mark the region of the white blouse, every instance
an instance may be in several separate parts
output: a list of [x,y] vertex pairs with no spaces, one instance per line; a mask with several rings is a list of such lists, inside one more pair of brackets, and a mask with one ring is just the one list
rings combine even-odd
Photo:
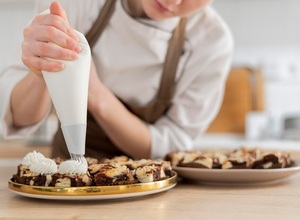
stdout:
[[[152,158],[162,157],[169,152],[175,150],[188,150],[194,148],[195,140],[203,134],[216,115],[221,105],[227,74],[230,68],[233,49],[233,42],[230,30],[217,13],[210,5],[189,16],[186,28],[184,51],[179,63],[176,78],[176,90],[174,95],[173,104],[166,114],[160,118],[153,124],[148,124],[151,134],[152,146],[151,154]],[[146,19],[134,19],[124,9],[121,1],[117,1],[116,7],[107,27],[93,49],[93,57],[101,80],[113,93],[129,105],[140,106],[147,105],[154,97],[158,89],[164,61],[168,45],[168,41],[172,35],[173,29],[178,25],[179,17],[157,21]],[[0,73],[0,110],[3,127],[4,138],[26,138],[31,134],[41,125],[42,121],[35,125],[20,129],[12,128],[10,105],[10,97],[13,87],[28,73],[28,69],[22,64],[19,51],[13,63]],[[69,21],[73,28],[83,33],[88,31],[97,17],[100,9],[103,5],[105,0],[59,0],[61,4],[67,13]],[[48,8],[52,0],[38,1],[37,9],[38,13]]]

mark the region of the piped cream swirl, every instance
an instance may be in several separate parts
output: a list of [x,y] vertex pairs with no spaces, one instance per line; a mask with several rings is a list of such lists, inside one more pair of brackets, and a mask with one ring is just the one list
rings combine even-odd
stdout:
[[35,164],[44,159],[45,159],[45,156],[42,154],[38,152],[34,151],[29,153],[23,158],[22,163],[22,165],[28,166],[29,167],[34,164]]
[[84,174],[87,172],[88,166],[86,159],[83,157],[79,160],[68,160],[63,162],[59,165],[58,172],[61,174]]
[[36,163],[31,165],[30,168],[31,171],[42,175],[47,174],[52,174],[57,173],[58,170],[57,165],[53,160],[48,158],[44,158]]

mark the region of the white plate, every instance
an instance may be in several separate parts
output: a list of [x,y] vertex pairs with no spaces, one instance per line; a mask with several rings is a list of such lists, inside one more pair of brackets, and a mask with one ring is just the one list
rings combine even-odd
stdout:
[[296,163],[294,166],[288,168],[274,169],[205,169],[197,168],[177,167],[173,167],[173,170],[177,172],[178,176],[179,176],[185,179],[195,180],[200,182],[212,184],[256,184],[269,183],[283,180],[288,177],[297,173],[300,172],[300,165]]
[[100,200],[115,199],[126,198],[149,195],[169,190],[175,186],[177,182],[177,175],[175,171],[173,176],[167,179],[159,181],[147,183],[142,183],[125,185],[107,186],[98,186],[76,187],[54,187],[32,186],[21,184],[16,183],[9,180],[8,183],[8,188],[15,194],[27,197],[33,198],[55,200]]

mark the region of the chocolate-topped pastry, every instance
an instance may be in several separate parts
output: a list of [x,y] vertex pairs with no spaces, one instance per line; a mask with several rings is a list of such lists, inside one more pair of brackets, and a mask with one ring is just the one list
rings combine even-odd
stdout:
[[82,174],[83,175],[75,174],[64,174],[56,173],[51,176],[51,180],[48,186],[59,187],[73,187],[88,186],[92,185],[92,180],[89,174],[90,173]]
[[95,185],[100,186],[119,185],[123,185],[135,183],[136,181],[133,176],[131,171],[124,165],[100,164],[95,164],[89,167],[89,171],[93,177]]
[[203,152],[203,154],[202,155],[207,158],[212,158],[213,163],[212,166],[213,169],[220,169],[222,168],[222,164],[227,160],[227,154],[226,156],[225,152],[221,151],[213,151],[211,152]]
[[247,150],[244,148],[240,148],[242,149],[235,150],[229,153],[228,154],[227,159],[223,162],[222,167],[222,169],[245,169],[252,168],[252,165],[255,160],[255,159],[251,153]]
[[124,165],[125,165],[131,170],[138,169],[136,168],[152,164],[153,162],[152,160],[148,159],[143,159],[139,160],[129,160],[125,162],[120,163]]
[[193,157],[187,157],[189,158],[184,157],[184,158],[179,164],[180,167],[188,167],[201,168],[205,168],[212,169],[213,165],[213,159],[209,157],[199,156],[195,157],[191,156]]
[[108,158],[102,158],[99,162],[99,163],[106,164],[123,164],[131,160],[131,159],[126,156],[122,156],[124,155],[120,156],[117,156],[110,159]]
[[184,157],[187,152],[188,151],[173,151],[175,152],[171,152],[165,156],[165,160],[168,161],[170,161],[171,165],[174,166],[178,166],[178,164],[182,161]]
[[244,169],[251,168],[247,162],[247,161],[242,160],[238,161],[239,160],[235,160],[229,159],[231,160],[227,160],[222,164],[221,168],[224,169]]
[[110,159],[99,159],[88,157],[81,161],[73,160],[65,160],[59,157],[51,159],[45,158],[42,154],[35,152],[31,152],[26,155],[21,163],[18,167],[17,173],[12,177],[12,181],[22,184],[36,186],[63,187],[97,186],[125,185],[129,184],[150,182],[162,180],[173,176],[172,167],[169,161],[144,159],[138,160],[133,160],[125,156],[120,156]]
[[[114,159],[105,160],[108,164],[94,164],[89,167],[89,171],[93,177],[94,181],[96,185],[120,185],[136,183],[143,183],[156,181],[171,177],[172,175],[172,167],[168,161],[156,161],[147,159],[137,160],[127,159],[129,160],[124,160],[119,157]],[[117,160],[122,162],[117,163],[116,162]]]
[[265,154],[261,156],[261,158],[255,161],[253,165],[253,168],[256,169],[270,169],[279,168],[283,168],[287,167],[291,165],[291,161],[289,155],[290,154],[284,153],[279,152],[277,153],[265,153]]
[[18,164],[18,169],[17,174],[13,175],[13,176],[12,180],[19,183],[27,185],[36,186],[48,186],[51,181],[51,175],[57,172],[57,164],[52,159],[46,158],[42,154],[35,151],[34,151],[30,153],[29,153],[23,158],[22,162],[19,166]]
[[182,158],[179,162],[177,166],[182,167],[188,167],[205,168],[212,168],[213,164],[213,162],[212,158],[203,156],[202,157],[201,152],[198,152],[189,151],[185,152]]
[[166,176],[164,172],[161,167],[153,165],[150,165],[146,166],[138,167],[135,171],[134,169],[134,174],[138,181],[138,182],[142,183],[145,183],[157,181],[162,179],[166,177]]
[[162,170],[165,174],[165,177],[172,177],[173,173],[172,172],[172,167],[169,161],[164,161],[165,160],[161,161],[154,161],[154,165],[159,166],[161,166]]
[[45,186],[49,184],[49,177],[51,180],[51,175],[42,175],[32,172],[28,167],[21,164],[18,166],[17,174],[14,174],[12,179],[16,182],[27,185],[36,186]]
[[138,181],[139,182],[143,183],[157,181],[167,178],[171,177],[172,175],[172,169],[170,163],[171,162],[163,161],[156,161],[146,160],[148,161],[143,160],[142,162],[138,163],[136,163],[140,165],[136,167],[138,168],[133,169],[132,171],[135,177]]
[[221,150],[212,151],[206,150],[198,151],[200,150],[188,151],[176,151],[168,153],[164,159],[169,160],[172,166],[185,167],[201,168],[216,169],[269,169],[290,167],[292,165],[292,161],[289,154],[285,152],[266,152],[261,149],[257,148],[250,149],[245,147],[239,149],[229,150]]
[[86,157],[86,158],[88,165],[89,166],[93,164],[98,164],[99,162],[99,160],[95,158],[90,157]]

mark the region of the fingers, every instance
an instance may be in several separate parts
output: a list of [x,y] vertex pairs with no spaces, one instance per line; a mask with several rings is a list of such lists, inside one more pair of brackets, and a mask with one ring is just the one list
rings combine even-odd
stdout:
[[53,2],[52,4],[51,2],[50,9],[50,13],[53,14],[60,16],[65,19],[66,22],[68,22],[67,16],[65,12],[62,8],[58,2]]
[[[81,51],[81,46],[80,48],[79,43],[64,32],[59,30],[59,29],[54,26],[50,26],[41,25],[34,27],[35,28],[29,27],[25,28],[23,32],[24,37],[27,41],[34,42],[51,42],[58,45],[59,46],[66,49],[72,50],[78,53]],[[66,57],[57,57],[57,59],[69,59]]]
[[31,57],[28,59],[29,57],[22,57],[22,60],[25,65],[34,73],[39,76],[43,75],[42,74],[41,71],[42,70],[50,72],[56,72],[61,70],[64,69],[64,65],[63,63],[50,60],[44,58],[36,57]]
[[79,38],[69,23],[66,13],[58,2],[53,2],[50,7],[50,14],[42,14],[35,17],[29,26],[23,30],[24,40],[22,46],[22,61],[31,71],[40,76],[42,70],[52,72],[61,71],[64,67],[63,63],[54,60],[74,60],[78,57],[78,53],[82,50],[79,44]]
[[70,27],[66,12],[65,12],[61,6],[58,2],[53,2],[50,6],[50,14],[59,16],[59,17],[63,18],[66,23],[67,23],[69,28],[64,32],[69,35],[75,39],[76,40],[78,40],[78,38],[76,34],[72,28]]
[[45,57],[54,59],[65,60],[75,60],[77,57],[78,56],[76,52],[63,48],[60,47],[55,44],[52,43],[38,42],[31,46],[33,53],[33,55],[39,57]]
[[22,55],[22,60],[25,65],[30,69],[34,69],[33,72],[39,74],[41,70],[49,71],[50,72],[54,72],[62,70],[64,67],[63,63],[56,61],[50,59],[57,59],[57,57],[64,57],[65,60],[73,60],[77,58],[77,53],[71,50],[66,49],[62,48],[57,45],[52,43],[42,42],[36,42],[31,44],[29,43],[23,42],[22,47],[23,52]]
[[56,15],[50,14],[46,14],[48,15],[39,15],[34,18],[32,22],[32,25],[37,26],[51,26],[56,28],[56,29],[61,31],[72,38],[77,42],[79,41],[79,39],[77,35],[73,29],[62,17]]

